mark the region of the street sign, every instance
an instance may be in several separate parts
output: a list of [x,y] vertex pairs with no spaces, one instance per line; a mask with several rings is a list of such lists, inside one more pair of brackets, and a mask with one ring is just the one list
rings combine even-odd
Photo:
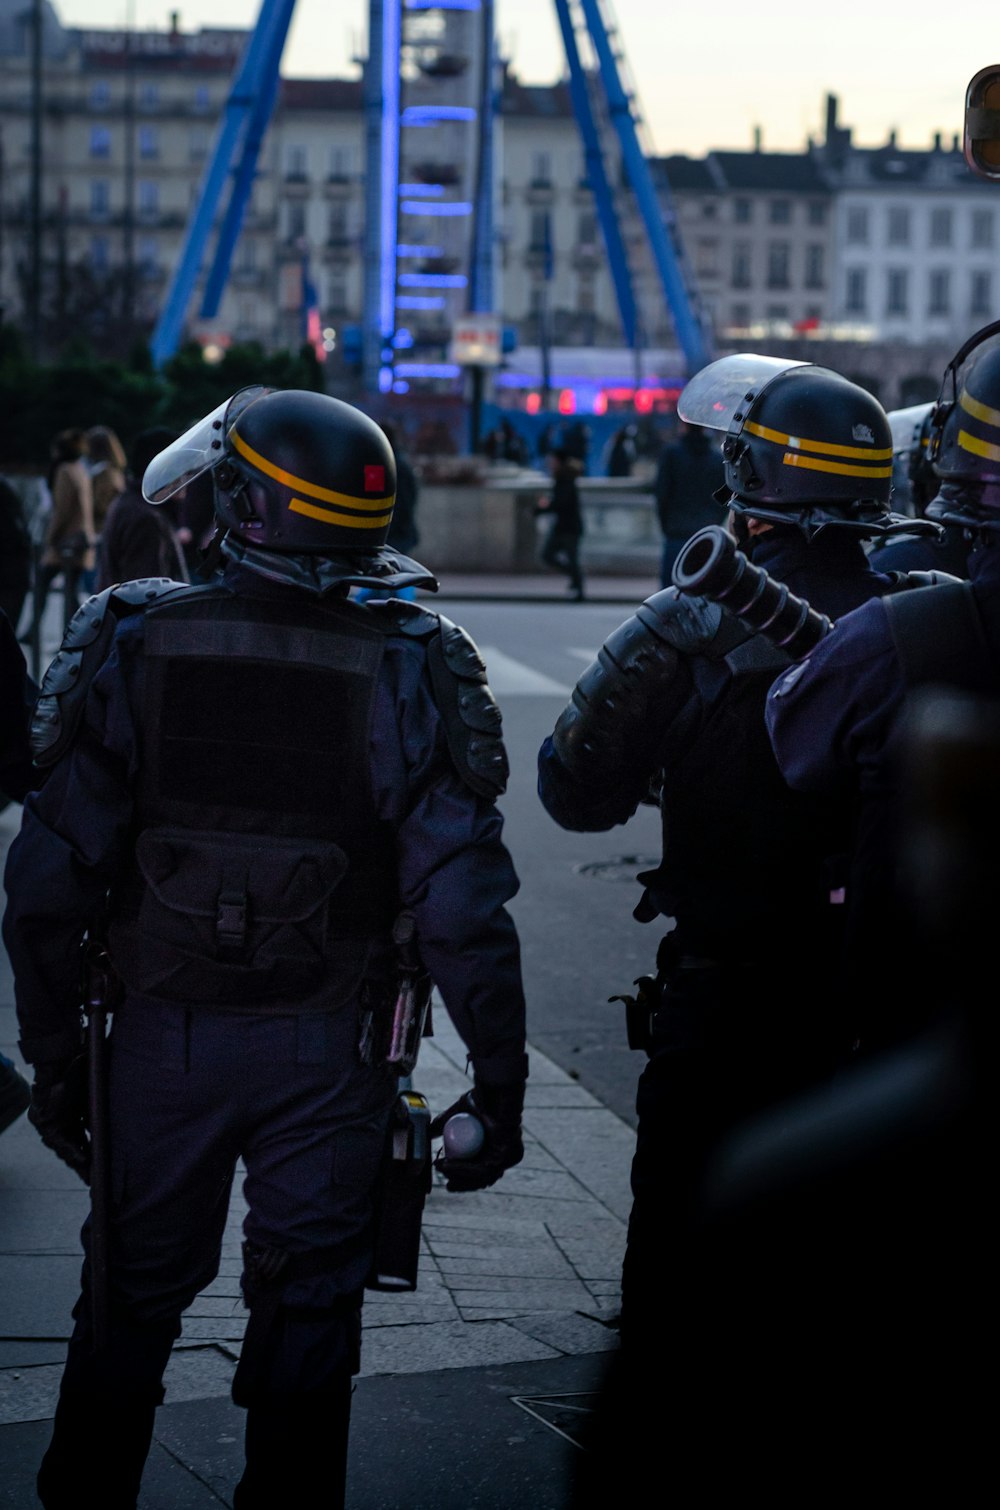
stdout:
[[502,336],[500,317],[491,313],[475,312],[458,318],[454,323],[449,351],[449,361],[466,366],[496,366],[500,364]]

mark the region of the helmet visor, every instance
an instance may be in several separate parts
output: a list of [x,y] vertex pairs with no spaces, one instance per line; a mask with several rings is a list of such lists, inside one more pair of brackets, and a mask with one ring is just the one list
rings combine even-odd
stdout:
[[149,503],[159,504],[173,496],[193,480],[218,463],[224,455],[224,443],[229,430],[236,419],[254,400],[271,391],[263,386],[255,385],[240,390],[195,424],[149,463],[142,479],[142,494]]
[[920,432],[925,420],[935,406],[933,400],[925,403],[890,411],[887,416],[889,421],[892,438],[893,453],[907,453],[916,448],[919,442]]
[[748,353],[742,353],[721,358],[702,369],[691,378],[682,391],[677,406],[677,414],[686,423],[727,432],[734,417],[752,398],[756,397],[773,377],[790,368],[810,364],[788,359]]

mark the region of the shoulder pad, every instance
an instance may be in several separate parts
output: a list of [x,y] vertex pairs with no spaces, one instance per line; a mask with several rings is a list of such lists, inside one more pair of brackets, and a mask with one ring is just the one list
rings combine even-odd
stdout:
[[372,600],[365,601],[364,607],[373,617],[379,628],[386,634],[399,633],[416,638],[429,638],[438,632],[441,617],[437,612],[412,601],[398,599]]
[[953,574],[936,569],[929,570],[913,570],[906,572],[894,572],[890,574],[895,580],[890,591],[902,591],[910,589],[964,581],[964,579]]
[[477,793],[492,800],[505,792],[509,773],[509,764],[501,733],[502,720],[500,710],[488,685],[485,664],[475,643],[465,630],[441,614],[431,614],[439,631],[428,640],[428,664],[436,701],[444,722],[449,749],[456,768],[464,781]]
[[655,635],[676,649],[688,653],[703,653],[716,636],[726,615],[720,605],[704,597],[682,594],[676,587],[668,587],[648,598],[637,611],[637,617]]
[[74,615],[66,629],[60,648],[45,672],[32,718],[31,746],[35,764],[43,769],[54,765],[72,743],[79,725],[91,681],[108,655],[117,625],[122,619],[143,611],[170,594],[192,590],[188,585],[168,578],[147,578],[113,586],[86,600]]

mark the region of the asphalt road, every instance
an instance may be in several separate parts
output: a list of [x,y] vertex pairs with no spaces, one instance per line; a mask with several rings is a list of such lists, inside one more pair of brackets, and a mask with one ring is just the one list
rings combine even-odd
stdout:
[[567,701],[573,685],[608,635],[630,612],[620,605],[454,601],[441,606],[473,636],[486,660],[490,682],[502,710],[512,777],[500,805],[505,817],[505,837],[521,881],[521,890],[510,906],[521,936],[531,1042],[631,1126],[635,1126],[634,1093],[645,1057],[627,1047],[624,1006],[607,998],[632,990],[635,978],[651,969],[660,932],[656,924],[640,925],[631,914],[642,893],[634,875],[656,862],[661,848],[657,810],[642,806],[629,823],[604,833],[580,834],[563,831],[547,815],[536,794],[536,752]]

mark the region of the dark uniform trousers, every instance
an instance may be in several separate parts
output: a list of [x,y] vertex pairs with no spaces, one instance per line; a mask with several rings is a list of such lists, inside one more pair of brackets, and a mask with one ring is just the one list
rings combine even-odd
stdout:
[[[242,1285],[250,1316],[232,1395],[246,1409],[246,1466],[233,1503],[240,1510],[281,1504],[291,1462],[297,1481],[329,1486],[322,1503],[342,1505],[352,1377],[359,1367],[362,1290],[369,1266],[372,1200],[397,1080],[383,1068],[362,1066],[357,1055],[358,1015],[352,1002],[333,1012],[232,1011],[159,1003],[132,997],[116,1014],[111,1037],[110,1124],[112,1154],[111,1325],[107,1349],[92,1350],[87,1261],[51,1442],[38,1475],[39,1493],[46,1510],[80,1506],[81,1471],[98,1487],[101,1510],[131,1510],[135,1505],[171,1347],[181,1330],[181,1314],[217,1275],[237,1161],[245,1166],[247,1264]],[[89,1253],[89,1218],[84,1230],[84,1253]]]

